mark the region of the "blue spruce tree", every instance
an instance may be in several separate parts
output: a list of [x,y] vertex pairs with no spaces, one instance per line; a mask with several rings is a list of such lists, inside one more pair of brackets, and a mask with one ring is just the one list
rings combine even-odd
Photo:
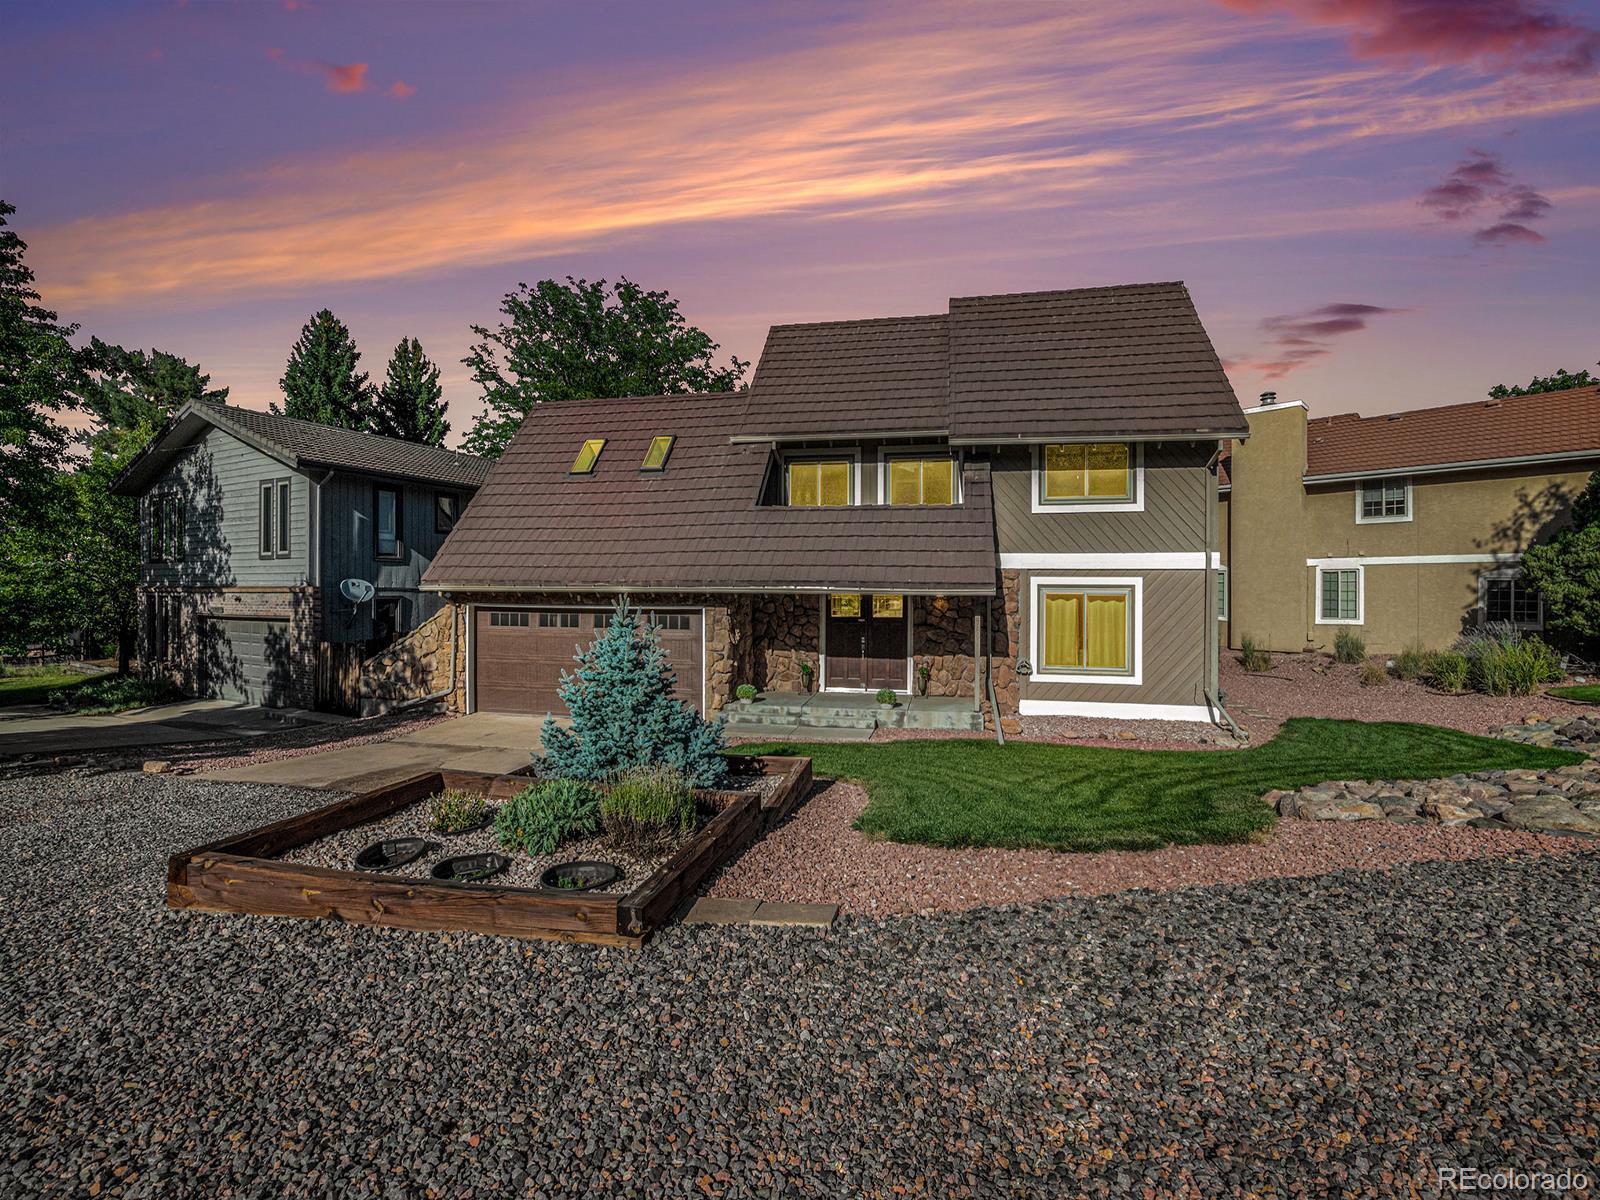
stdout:
[[538,764],[542,776],[600,781],[627,767],[665,764],[678,770],[699,787],[717,787],[727,776],[722,721],[705,722],[689,704],[673,696],[673,677],[654,625],[640,623],[624,597],[618,602],[607,630],[576,656],[577,670],[563,673],[558,693],[571,713],[570,729],[548,716],[541,733],[545,754]]

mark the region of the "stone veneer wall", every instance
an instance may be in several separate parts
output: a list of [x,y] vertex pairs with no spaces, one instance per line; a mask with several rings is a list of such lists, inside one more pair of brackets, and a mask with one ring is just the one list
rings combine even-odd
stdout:
[[1002,570],[1003,604],[996,607],[991,649],[996,696],[1003,714],[1014,715],[1019,712],[1020,690],[1016,667],[1021,635],[1020,604],[1020,590],[1021,572],[1017,570]]
[[[630,596],[630,602],[641,608],[704,608],[705,655],[707,715],[712,715],[733,699],[736,686],[752,676],[751,596],[740,594],[642,593]],[[543,593],[509,592],[471,595],[473,606],[525,605],[559,607],[565,605],[607,605],[615,602],[616,595],[595,593]],[[466,604],[464,598],[450,606],[456,615],[458,637],[457,684],[450,704],[451,712],[466,711]]]
[[386,711],[406,701],[428,695],[449,685],[451,635],[456,616],[456,605],[446,605],[430,619],[407,634],[386,650],[362,662],[358,688],[360,714],[368,716]]
[[[777,594],[753,597],[752,605],[753,674],[748,681],[765,690],[796,692],[804,690],[800,664],[808,661],[815,671],[819,665],[821,599],[816,595]],[[813,673],[812,690],[821,685]]]
[[[921,597],[910,597],[912,619],[913,679],[919,693],[934,696],[973,696],[976,684],[974,649],[975,644],[974,615],[982,613],[982,601],[969,597]],[[920,671],[925,666],[930,670],[926,688],[922,687]]]

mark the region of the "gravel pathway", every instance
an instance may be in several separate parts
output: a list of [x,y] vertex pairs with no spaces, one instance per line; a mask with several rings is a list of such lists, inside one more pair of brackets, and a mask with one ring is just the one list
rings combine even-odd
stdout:
[[644,952],[167,911],[161,905],[165,853],[326,798],[276,789],[133,776],[59,777],[0,787],[4,864],[14,885],[0,940],[7,985],[0,995],[0,1194],[33,1197],[641,1197],[1438,1195],[1437,1167],[1578,1169],[1600,1179],[1600,1054],[1588,1001],[1600,991],[1592,902],[1600,890],[1600,857],[1541,855],[1054,903],[928,918],[846,919],[831,932],[675,926]]
[[929,847],[872,839],[851,827],[867,803],[866,791],[857,784],[840,781],[822,784],[795,814],[728,866],[712,881],[708,895],[811,903],[838,903],[843,911],[864,914],[929,913],[1077,895],[1089,896],[1136,888],[1162,891],[1215,883],[1322,874],[1347,868],[1383,868],[1420,860],[1482,858],[1532,850],[1560,854],[1599,849],[1596,843],[1516,831],[1364,822],[1281,821],[1260,844],[1173,846],[1158,850],[1067,853],[1049,851]]

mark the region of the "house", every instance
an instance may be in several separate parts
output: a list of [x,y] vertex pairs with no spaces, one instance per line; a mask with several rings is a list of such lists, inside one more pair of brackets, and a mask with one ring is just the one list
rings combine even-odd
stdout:
[[[344,658],[378,651],[427,620],[439,609],[439,597],[418,588],[423,573],[487,474],[489,463],[474,456],[228,405],[194,401],[176,412],[115,481],[113,492],[140,499],[143,548],[139,593],[139,660],[146,670],[167,676],[189,693],[277,706],[314,707],[320,664],[332,657],[328,647],[344,647]],[[343,580],[364,580],[375,589],[371,598],[356,604],[340,593]]]
[[1302,401],[1279,403],[1271,393],[1247,413],[1249,439],[1231,448],[1221,495],[1225,578],[1219,583],[1220,617],[1230,647],[1247,635],[1264,648],[1283,651],[1328,649],[1340,628],[1360,633],[1369,652],[1393,653],[1413,644],[1436,650],[1485,622],[1509,622],[1532,630],[1543,627],[1542,600],[1519,580],[1519,557],[1527,546],[1568,521],[1571,502],[1600,464],[1600,388],[1593,387],[1362,417],[1353,413],[1311,419]]
[[1215,695],[1216,461],[1222,441],[1247,432],[1241,410],[1183,284],[1157,284],[952,299],[944,314],[773,327],[747,392],[561,402],[535,407],[422,581],[457,605],[457,706],[464,710],[561,711],[557,685],[577,646],[592,641],[621,593],[654,616],[683,694],[708,713],[722,708],[742,682],[777,692],[811,687],[844,694],[890,690],[969,698],[976,714],[991,691],[1002,714],[1095,714],[1208,720]]

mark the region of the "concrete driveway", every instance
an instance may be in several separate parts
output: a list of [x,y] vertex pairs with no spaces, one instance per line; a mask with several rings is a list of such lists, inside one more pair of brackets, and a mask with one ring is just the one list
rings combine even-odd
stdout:
[[43,706],[20,706],[0,708],[0,755],[28,754],[55,755],[201,741],[233,737],[248,738],[284,729],[281,721],[271,719],[263,708],[222,700],[191,700],[122,713],[103,715],[64,714]]
[[479,713],[444,721],[388,741],[345,747],[335,742],[319,753],[196,774],[191,778],[285,785],[341,791],[369,790],[390,781],[430,770],[447,769],[503,774],[525,767],[540,747],[539,730],[544,718],[515,714]]

